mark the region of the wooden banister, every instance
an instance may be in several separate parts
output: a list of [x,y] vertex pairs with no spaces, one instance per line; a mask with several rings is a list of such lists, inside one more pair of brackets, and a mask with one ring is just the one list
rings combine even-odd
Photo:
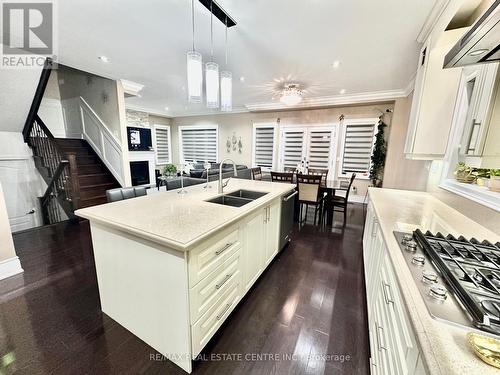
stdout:
[[42,202],[46,202],[47,200],[53,192],[55,186],[58,181],[63,173],[64,169],[69,165],[69,161],[65,160],[62,160],[57,167],[53,176],[48,184],[45,194],[41,197],[42,201]]
[[51,71],[53,68],[53,60],[50,58],[46,58],[44,65],[35,93],[25,124],[23,128],[23,135],[25,142],[27,142],[32,128],[40,106],[46,87],[50,77]]
[[76,153],[67,153],[66,155],[69,162],[69,171],[70,175],[69,176],[71,180],[71,195],[73,207],[73,210],[77,210],[80,206],[80,187],[78,175],[78,170],[76,158]]

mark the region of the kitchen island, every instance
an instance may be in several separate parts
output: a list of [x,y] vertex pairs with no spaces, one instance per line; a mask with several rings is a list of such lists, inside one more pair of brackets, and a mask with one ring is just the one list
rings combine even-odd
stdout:
[[187,372],[192,372],[192,359],[196,357],[242,298],[278,253],[282,199],[294,190],[294,185],[268,182],[231,179],[224,192],[229,195],[242,189],[262,195],[238,208],[207,201],[218,197],[216,182],[210,183],[211,188],[206,189],[203,185],[189,186],[185,195],[175,190],[79,210],[75,213],[90,221],[93,246],[102,311],[133,333]]
[[[371,373],[440,374],[498,374],[498,370],[486,364],[476,357],[468,345],[466,334],[473,331],[486,335],[490,334],[468,327],[461,326],[435,319],[431,316],[416,284],[422,281],[414,279],[393,231],[410,232],[418,229],[457,237],[461,235],[467,238],[486,239],[492,242],[500,241],[500,233],[493,233],[427,193],[387,189],[370,188],[369,199],[363,242],[371,354]],[[426,264],[422,269],[428,269],[432,266]]]

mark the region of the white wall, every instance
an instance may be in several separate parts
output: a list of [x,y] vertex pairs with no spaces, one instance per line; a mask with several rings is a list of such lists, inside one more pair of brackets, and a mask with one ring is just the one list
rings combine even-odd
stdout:
[[[0,69],[0,131],[21,132],[24,126],[40,77],[42,71],[41,67],[36,69]],[[0,44],[1,49],[3,44]]]
[[[46,189],[46,185],[36,169],[33,161],[31,149],[25,144],[21,132],[0,132],[0,182],[3,186],[8,215],[12,231],[16,231],[38,226],[42,224],[42,219],[38,197],[42,196]],[[26,214],[33,209],[35,210],[35,214]]]
[[23,271],[19,260],[15,252],[14,245],[10,229],[6,206],[1,183],[0,184],[0,244],[1,242],[0,251],[0,280],[1,280],[19,273]]

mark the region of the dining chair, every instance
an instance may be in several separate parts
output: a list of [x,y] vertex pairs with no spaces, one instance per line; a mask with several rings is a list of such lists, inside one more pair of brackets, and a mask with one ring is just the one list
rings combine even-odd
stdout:
[[293,173],[275,172],[271,172],[271,181],[274,182],[284,182],[293,183]]
[[[322,176],[318,175],[297,174],[297,180],[298,200],[300,208],[299,213],[300,222],[306,221],[307,217],[307,210],[309,205],[315,206],[314,225],[316,225],[316,219],[319,210],[319,215],[320,221],[322,218],[322,210],[324,198],[322,192],[320,188]],[[302,220],[302,210],[304,205],[306,205],[306,212],[304,220]]]
[[346,224],[347,208],[348,202],[348,198],[354,179],[355,181],[356,173],[352,173],[350,180],[347,187],[345,196],[335,195],[333,199],[333,206],[334,204],[333,210],[339,212],[343,212],[344,219],[343,223],[344,227]]
[[309,168],[308,170],[308,174],[313,175],[321,175],[322,177],[322,184],[326,184],[328,174],[329,170],[327,169],[317,169]]
[[256,168],[251,168],[252,175],[252,179],[255,180],[262,180],[262,171],[261,167],[254,167]]

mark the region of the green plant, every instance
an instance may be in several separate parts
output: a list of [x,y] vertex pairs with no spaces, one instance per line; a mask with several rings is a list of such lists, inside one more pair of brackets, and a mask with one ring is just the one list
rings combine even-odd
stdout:
[[490,169],[490,176],[500,177],[500,169]]
[[490,169],[478,168],[474,168],[473,172],[477,177],[478,178],[489,178],[490,176]]
[[167,175],[175,174],[177,170],[176,166],[173,164],[168,164],[164,167],[163,172],[164,173],[162,174]]
[[384,136],[384,128],[387,126],[381,119],[378,124],[378,131],[375,138],[375,143],[373,151],[371,158],[371,162],[370,175],[369,177],[372,182],[373,186],[380,187],[382,186],[383,178],[383,173],[385,164],[386,154],[386,144]]

